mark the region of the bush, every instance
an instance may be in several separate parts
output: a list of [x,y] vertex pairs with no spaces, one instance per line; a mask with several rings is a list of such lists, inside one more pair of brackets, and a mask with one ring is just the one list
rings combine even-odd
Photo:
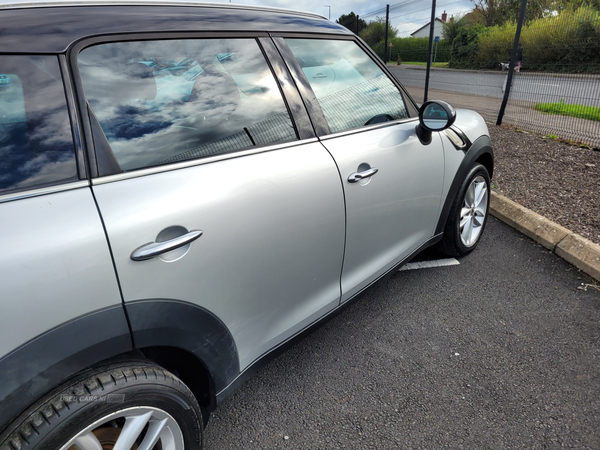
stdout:
[[546,70],[554,72],[589,72],[600,71],[600,12],[586,6],[575,9],[568,9],[563,11],[557,16],[534,21],[523,30],[521,40],[523,47],[523,66],[528,69],[535,70]]
[[[397,60],[399,56],[402,61],[413,62],[427,62],[428,58],[428,46],[429,38],[420,38],[409,37],[405,38],[396,38],[389,40],[393,44],[392,51],[392,56],[391,60]],[[434,42],[433,50],[436,62],[448,62],[450,59],[451,44],[442,38],[437,44],[437,50]],[[383,42],[379,44],[384,45]]]
[[[527,70],[562,72],[589,72],[600,71],[600,12],[588,7],[563,10],[559,15],[535,20],[523,26],[520,41],[523,47],[523,67]],[[504,25],[487,28],[486,32],[478,35],[477,55],[471,62],[466,55],[469,51],[474,51],[474,38],[469,42],[472,47],[464,48],[458,57],[462,66],[450,64],[454,67],[487,68],[499,69],[499,63],[509,61],[516,31],[516,23],[505,23]]]
[[504,25],[488,28],[487,33],[480,35],[478,53],[476,59],[477,63],[480,68],[495,69],[500,69],[499,62],[509,62],[516,31],[516,23],[505,23]]
[[476,58],[478,54],[480,35],[483,35],[487,32],[484,26],[478,24],[462,28],[458,31],[457,35],[452,44],[450,67],[457,68],[479,68],[479,64]]

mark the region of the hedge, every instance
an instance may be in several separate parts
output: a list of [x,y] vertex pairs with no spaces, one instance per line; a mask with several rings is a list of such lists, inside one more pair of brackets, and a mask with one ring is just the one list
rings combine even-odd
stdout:
[[[428,52],[428,38],[420,38],[408,37],[406,38],[398,38],[390,39],[392,46],[390,61],[397,61],[399,56],[402,61],[413,62],[427,62]],[[446,62],[450,61],[450,54],[451,46],[448,41],[441,39],[437,44],[437,53],[435,42],[433,48],[436,62]],[[381,57],[383,57],[384,42],[382,41],[371,48]]]
[[[524,70],[531,70],[559,72],[600,72],[600,13],[592,8],[583,6],[577,9],[568,9],[555,16],[535,20],[523,26],[520,41],[523,47],[523,56],[522,65]],[[470,27],[461,31],[453,43],[453,51],[450,67],[500,69],[499,63],[509,61],[516,30],[516,23],[508,23],[501,26],[482,28]]]

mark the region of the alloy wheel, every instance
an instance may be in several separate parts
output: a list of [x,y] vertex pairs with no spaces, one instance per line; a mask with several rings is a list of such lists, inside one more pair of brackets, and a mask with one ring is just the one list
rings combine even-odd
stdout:
[[464,246],[471,247],[476,243],[482,231],[487,213],[488,203],[488,187],[486,181],[483,176],[479,175],[473,179],[466,192],[460,214],[460,220],[459,231],[461,240]]
[[164,411],[153,407],[132,407],[112,413],[98,420],[81,431],[64,445],[61,450],[172,450],[184,450],[184,441],[181,429],[173,417]]

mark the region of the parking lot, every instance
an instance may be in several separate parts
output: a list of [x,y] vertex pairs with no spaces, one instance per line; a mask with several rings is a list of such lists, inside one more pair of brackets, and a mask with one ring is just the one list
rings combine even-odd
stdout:
[[[600,293],[589,278],[553,254],[492,217],[482,241],[474,253],[460,260],[460,265],[398,272],[372,289],[348,309],[261,370],[214,414],[207,428],[208,449],[309,449],[332,448],[348,449],[423,448],[600,448]],[[436,259],[435,253],[420,258]]]

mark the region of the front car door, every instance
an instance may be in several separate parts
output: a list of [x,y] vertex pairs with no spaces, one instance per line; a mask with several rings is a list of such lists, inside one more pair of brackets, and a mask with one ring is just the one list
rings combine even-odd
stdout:
[[303,95],[311,110],[317,121],[325,119],[326,124],[320,129],[321,141],[336,161],[342,178],[346,204],[347,232],[342,281],[342,301],[347,300],[409,256],[432,237],[439,213],[444,174],[444,153],[440,135],[436,132],[430,145],[422,145],[414,131],[418,122],[412,109],[413,118],[408,116],[410,108],[398,88],[385,73],[355,41],[344,39],[335,40],[290,38],[279,37],[274,40],[290,62],[290,68],[296,77],[299,86],[304,86]]
[[[263,55],[264,47],[256,38],[197,39],[109,42],[85,48],[76,57],[89,112],[100,176],[93,181],[93,190],[105,224],[126,304],[157,299],[190,303],[209,311],[225,324],[235,340],[242,370],[263,354],[317,319],[339,304],[344,238],[343,192],[335,162],[315,138],[304,140],[292,121],[278,83]],[[171,251],[146,258],[154,243],[173,243]],[[98,156],[102,148],[110,150],[107,157]]]

